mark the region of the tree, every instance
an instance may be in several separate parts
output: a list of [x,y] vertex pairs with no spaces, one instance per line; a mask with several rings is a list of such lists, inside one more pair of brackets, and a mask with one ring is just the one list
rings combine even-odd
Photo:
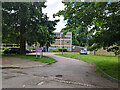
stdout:
[[95,27],[90,31],[94,31],[92,32],[96,34],[92,35],[92,39],[90,39],[90,42],[92,42],[91,44],[95,43],[96,44],[95,47],[97,46],[97,48],[101,48],[102,47],[108,51],[116,52],[115,53],[115,55],[119,55],[118,54],[120,43],[120,39],[119,34],[120,36],[120,29],[119,31],[120,25],[120,24],[117,23],[120,23],[120,3],[110,3],[112,4],[105,3],[101,4],[103,3],[96,3],[95,5],[97,13],[96,11],[96,15],[97,15],[95,19],[94,17],[94,22],[93,20]]
[[[12,2],[5,3],[7,2],[3,3],[3,22],[6,27],[7,27],[6,30],[10,29],[12,33],[16,34],[18,33],[19,35],[18,36],[20,44],[20,54],[25,54],[25,47],[26,41],[31,42],[31,40],[33,40],[37,37],[35,37],[31,39],[29,38],[33,37],[29,35],[32,33],[32,35],[36,33],[33,33],[33,29],[35,32],[36,27],[35,26],[40,23],[43,13],[42,15],[42,7],[45,7],[44,3],[40,2],[42,3],[24,3],[18,2],[20,3]],[[14,36],[10,33],[8,31],[8,36],[10,35],[12,37],[16,37]],[[26,37],[29,36],[31,37]],[[4,27],[2,28],[4,29]],[[4,32],[4,30],[2,31]],[[4,38],[4,36],[2,37]],[[4,41],[4,39],[2,40]]]
[[[61,31],[66,32],[64,31],[68,32],[69,31],[73,33],[73,38],[72,38],[73,40],[72,41],[73,45],[84,46],[88,45],[87,44],[87,39],[88,29],[88,25],[91,25],[92,20],[91,16],[93,15],[91,13],[93,12],[89,13],[90,12],[86,9],[90,9],[88,8],[93,4],[88,3],[72,2],[73,3],[67,2],[63,2],[65,6],[66,6],[64,10],[58,12],[55,16],[59,16],[62,15],[64,16],[64,20],[65,20],[67,21],[66,28]],[[91,10],[92,12],[92,9]],[[89,15],[90,14],[92,15]]]
[[[73,35],[73,42],[76,42],[76,40],[74,39],[78,39],[77,40],[76,46],[80,41],[79,45],[82,44],[84,44],[90,47],[94,47],[95,50],[96,49],[103,47],[106,49],[113,45],[118,46],[116,47],[120,46],[120,39],[119,34],[120,36],[120,29],[119,31],[120,26],[119,22],[120,24],[120,3],[117,3],[119,2],[109,4],[106,2],[63,2],[65,6],[66,6],[64,10],[58,12],[55,16],[58,16],[62,15],[64,16],[64,20],[67,20],[66,28],[62,30],[65,31],[72,31],[74,36]],[[94,43],[94,46],[93,45]]]
[[[37,38],[37,40],[40,44],[42,48],[44,45],[47,47],[47,52],[48,50],[48,49],[51,43],[53,43],[53,42],[55,39],[56,38],[54,33],[52,32],[56,29],[55,26],[59,20],[56,20],[52,21],[47,19],[50,19],[46,16],[48,15],[44,15],[44,19],[42,20],[43,24],[42,25],[44,26],[38,25],[38,35],[36,35],[40,37]],[[42,38],[42,39],[41,40],[41,38]]]
[[[47,20],[45,16],[42,12],[42,8],[44,7],[45,8],[44,2],[31,2],[27,3],[19,2],[7,2],[3,3],[3,10],[2,8],[3,14],[3,22],[2,20],[3,32],[4,36],[3,37],[3,43],[20,43],[20,54],[25,54],[25,48],[26,40],[28,44],[33,44],[33,43],[38,41],[41,45],[42,46],[48,41],[45,41],[46,37],[47,34],[48,36],[49,30],[48,32],[49,28],[45,23],[52,22]],[[53,20],[52,27],[54,27],[57,22],[56,21],[54,22]]]
[[46,42],[47,52],[48,50],[48,49],[51,43],[54,43],[55,39],[57,38],[53,32],[56,28],[55,27],[56,23],[60,20],[57,20],[53,21],[48,21],[47,24],[48,29],[47,33],[48,31],[47,36]]

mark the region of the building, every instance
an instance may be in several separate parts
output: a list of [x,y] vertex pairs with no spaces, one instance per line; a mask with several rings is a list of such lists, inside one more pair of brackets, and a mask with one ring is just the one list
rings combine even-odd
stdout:
[[63,47],[67,49],[68,51],[72,51],[72,32],[67,32],[66,35],[63,35],[63,32],[58,32],[60,33],[57,32],[55,33],[58,39],[55,39],[54,43],[50,45],[52,46],[48,49],[53,50],[58,50],[59,48],[63,48]]
[[84,47],[76,46],[72,45],[72,52],[79,52],[79,54],[81,50],[86,50],[86,48]]

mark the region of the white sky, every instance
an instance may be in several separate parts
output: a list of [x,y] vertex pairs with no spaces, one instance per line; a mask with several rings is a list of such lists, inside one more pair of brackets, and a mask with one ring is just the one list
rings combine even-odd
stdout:
[[56,32],[60,32],[63,27],[64,29],[66,22],[62,19],[64,19],[63,16],[59,17],[53,18],[53,14],[57,13],[59,10],[63,10],[65,6],[64,5],[62,2],[62,0],[46,0],[48,1],[44,4],[48,6],[44,9],[43,8],[43,13],[47,13],[47,17],[48,16],[50,20],[59,19],[61,20],[57,23],[56,28],[55,32],[56,30]]

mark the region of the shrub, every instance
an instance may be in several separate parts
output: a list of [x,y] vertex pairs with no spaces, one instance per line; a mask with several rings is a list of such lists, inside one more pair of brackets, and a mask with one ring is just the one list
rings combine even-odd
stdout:
[[49,50],[51,51],[47,51],[50,52],[59,52],[59,50]]
[[61,53],[63,49],[63,52],[67,52],[67,49],[65,48],[60,48],[58,49]]

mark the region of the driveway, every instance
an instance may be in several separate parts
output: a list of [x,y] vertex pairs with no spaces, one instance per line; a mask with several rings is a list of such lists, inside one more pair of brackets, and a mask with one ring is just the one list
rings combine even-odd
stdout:
[[0,67],[5,68],[13,68],[11,67],[16,68],[26,68],[31,67],[42,66],[47,65],[45,63],[37,62],[24,59],[13,57],[7,57],[3,56],[2,59],[2,66],[0,66]]
[[29,68],[17,69],[3,69],[2,73],[3,77],[3,83],[2,81],[3,87],[4,88],[118,88],[118,83],[114,82],[111,82],[111,81],[104,78],[99,75],[95,70],[95,66],[91,64],[75,59],[63,57],[61,56],[54,55],[54,53],[44,53],[44,57],[45,56],[51,57],[57,60],[58,62],[55,63],[50,65],[46,65],[41,67],[41,66]]

